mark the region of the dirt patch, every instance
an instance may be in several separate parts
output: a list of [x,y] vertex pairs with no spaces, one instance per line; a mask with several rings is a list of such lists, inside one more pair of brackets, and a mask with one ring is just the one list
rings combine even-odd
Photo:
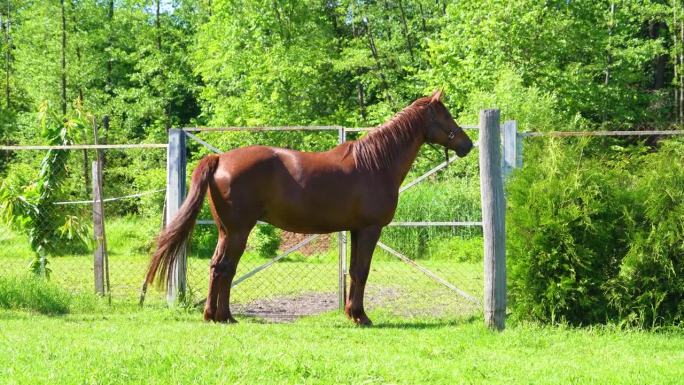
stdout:
[[296,296],[288,296],[256,300],[247,304],[235,304],[231,305],[231,310],[235,313],[250,316],[258,317],[270,322],[291,322],[303,316],[319,314],[325,312],[337,309],[338,305],[337,293],[307,293]]
[[[324,234],[297,250],[304,255],[309,256],[326,252],[331,246],[331,241],[332,237],[331,234]],[[311,235],[307,234],[303,234],[281,231],[281,243],[280,250],[283,251],[289,249]]]
[[[261,318],[266,321],[279,323],[288,322],[292,322],[301,317],[306,316],[319,314],[338,309],[338,294],[334,292],[324,293],[318,293],[313,292],[292,296],[285,296],[267,299],[256,300],[247,304],[232,304],[231,309],[235,314],[239,314]],[[366,308],[371,309],[376,307],[380,307],[389,302],[395,300],[401,296],[400,290],[396,288],[386,287],[370,288],[366,294],[365,300]]]

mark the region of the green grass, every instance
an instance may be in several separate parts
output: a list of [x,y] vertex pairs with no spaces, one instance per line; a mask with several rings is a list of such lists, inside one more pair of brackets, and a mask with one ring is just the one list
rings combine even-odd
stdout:
[[71,300],[71,296],[66,291],[55,284],[35,277],[26,275],[27,276],[0,276],[0,308],[5,309],[21,309],[33,311],[46,314],[64,314],[68,312]]
[[7,384],[291,384],[388,384],[680,384],[684,374],[684,333],[676,331],[661,334],[635,331],[621,331],[608,328],[582,329],[513,325],[501,333],[487,331],[479,320],[400,319],[383,312],[370,312],[377,325],[371,328],[357,328],[337,313],[305,318],[291,324],[266,324],[241,316],[239,325],[219,325],[201,322],[199,313],[159,309],[127,311],[96,312],[54,317],[39,316],[13,311],[0,311],[0,383]]

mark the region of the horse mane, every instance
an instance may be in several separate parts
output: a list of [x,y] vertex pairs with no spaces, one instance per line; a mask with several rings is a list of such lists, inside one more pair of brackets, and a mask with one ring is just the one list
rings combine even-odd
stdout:
[[380,170],[390,167],[399,154],[414,140],[417,135],[422,135],[421,131],[425,123],[424,109],[430,102],[430,96],[418,99],[398,113],[389,120],[370,132],[364,137],[351,143],[351,151],[357,167],[369,170]]

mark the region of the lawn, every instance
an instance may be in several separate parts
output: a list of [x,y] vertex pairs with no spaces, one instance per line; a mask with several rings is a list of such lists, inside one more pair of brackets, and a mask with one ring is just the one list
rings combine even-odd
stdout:
[[52,317],[17,311],[0,310],[0,384],[308,384],[590,384],[680,384],[684,374],[684,334],[676,331],[656,333],[614,330],[609,328],[575,329],[518,324],[509,326],[503,333],[491,332],[483,328],[481,319],[405,319],[378,311],[370,313],[377,324],[371,328],[357,328],[336,312],[305,318],[293,323],[273,324],[242,316],[238,325],[220,325],[202,322],[197,311],[159,309],[133,310],[99,306],[99,310]]

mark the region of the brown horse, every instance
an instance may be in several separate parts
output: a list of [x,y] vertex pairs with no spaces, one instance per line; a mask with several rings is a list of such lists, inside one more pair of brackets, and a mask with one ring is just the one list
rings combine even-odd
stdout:
[[426,142],[439,144],[454,151],[462,157],[468,154],[474,144],[456,123],[441,101],[441,90],[431,96],[418,99],[387,122],[357,141],[349,141],[324,152],[310,153],[265,146],[253,146],[237,149],[218,155],[210,155],[202,159],[192,174],[192,184],[187,197],[176,216],[161,233],[147,273],[146,282],[151,283],[160,269],[160,280],[168,279],[175,261],[187,243],[208,188],[211,212],[219,232],[219,239],[211,262],[208,294],[204,311],[204,319],[222,322],[236,322],[229,309],[231,284],[250,232],[259,219],[287,231],[302,233],[327,233],[347,230],[351,232],[350,288],[345,312],[356,324],[367,325],[372,323],[364,312],[363,297],[373,252],[383,227],[391,222],[397,206],[400,186],[415,159],[422,144]]

